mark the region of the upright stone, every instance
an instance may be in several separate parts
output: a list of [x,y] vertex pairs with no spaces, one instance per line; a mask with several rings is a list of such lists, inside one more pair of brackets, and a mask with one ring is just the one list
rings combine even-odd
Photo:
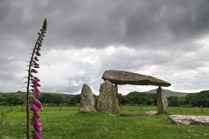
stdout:
[[110,81],[107,80],[103,82],[100,86],[100,93],[97,104],[97,110],[107,112],[114,115],[120,115],[120,111],[121,111],[117,97],[117,87],[113,85]]
[[82,88],[81,95],[81,99],[79,109],[81,112],[94,112],[96,111],[95,106],[95,99],[91,89],[88,85],[84,84]]
[[[114,84],[113,87],[114,88],[116,89],[113,91],[117,91],[115,92],[116,94],[116,98],[118,99],[118,94],[119,96],[118,91],[118,85],[116,84]],[[118,100],[118,104],[120,108],[120,112],[122,110],[121,105],[119,100]]]
[[164,92],[160,86],[159,86],[157,90],[157,104],[158,114],[162,114],[167,113],[167,109],[168,105],[166,96]]

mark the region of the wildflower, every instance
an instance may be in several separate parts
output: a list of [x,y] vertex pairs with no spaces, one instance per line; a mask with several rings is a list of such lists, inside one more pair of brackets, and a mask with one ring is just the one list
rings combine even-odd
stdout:
[[34,89],[32,90],[34,95],[37,96],[38,96],[39,91],[38,93],[36,89]]
[[33,78],[35,79],[31,79],[33,83],[34,82],[41,82],[39,81],[41,80],[36,77]]
[[[34,47],[30,61],[29,66],[28,74],[27,89],[27,100],[26,98],[27,104],[27,112],[26,110],[27,116],[27,139],[31,138],[30,137],[30,129],[29,122],[30,118],[29,113],[30,115],[29,108],[29,102],[30,86],[33,88],[32,91],[35,97],[36,96],[40,96],[40,93],[38,87],[42,86],[39,84],[40,80],[39,78],[35,77],[34,77],[32,73],[38,73],[37,68],[40,68],[39,64],[36,62],[39,61],[38,56],[41,56],[40,52],[44,35],[45,32],[46,34],[47,23],[45,19],[43,26],[42,27],[38,33],[38,35],[39,35]],[[34,98],[34,101],[32,105],[33,117],[33,123],[32,123],[34,127],[35,131],[33,131],[33,139],[41,139],[40,135],[42,130],[41,127],[41,125],[37,119],[40,119],[40,115],[37,112],[38,110],[43,108],[41,102]]]
[[42,56],[41,55],[39,51],[36,51],[36,55],[38,56]]
[[35,87],[40,87],[41,85],[37,82],[33,82]]
[[36,79],[39,83],[40,79],[36,77],[35,77],[33,78]]
[[34,77],[31,73],[30,76],[30,77]]
[[37,112],[39,109],[35,104],[32,104],[32,110]]
[[36,55],[34,59],[37,61],[39,61],[38,57]]
[[35,111],[33,111],[33,115],[36,119],[40,119],[40,115]]
[[33,124],[35,131],[37,131],[40,135],[42,130],[41,127],[43,125],[40,124],[36,118],[33,118]]
[[40,68],[39,65],[34,65],[34,68]]
[[34,104],[36,105],[38,109],[42,109],[43,108],[41,102],[36,99],[34,99]]
[[34,69],[31,69],[31,73],[38,73],[38,71]]
[[41,139],[41,137],[35,132],[33,132],[33,139]]

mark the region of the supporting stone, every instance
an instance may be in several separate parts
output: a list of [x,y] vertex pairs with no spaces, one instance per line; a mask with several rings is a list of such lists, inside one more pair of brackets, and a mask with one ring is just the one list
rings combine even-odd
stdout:
[[82,88],[81,95],[81,99],[79,109],[81,112],[94,112],[96,111],[95,106],[95,99],[91,89],[88,85],[84,84]]
[[97,105],[96,107],[98,111],[102,111],[107,112],[114,115],[120,115],[121,110],[119,104],[117,97],[117,86],[113,86],[113,85],[109,80],[105,80],[100,86],[100,94],[98,100]]
[[162,114],[167,113],[167,109],[168,105],[166,96],[164,92],[160,86],[159,86],[157,90],[157,104],[158,114]]
[[[117,100],[118,98],[118,85],[116,83],[115,86],[114,86],[116,90],[116,94]],[[121,105],[119,100],[118,100],[118,104],[120,108],[120,110],[122,110]]]

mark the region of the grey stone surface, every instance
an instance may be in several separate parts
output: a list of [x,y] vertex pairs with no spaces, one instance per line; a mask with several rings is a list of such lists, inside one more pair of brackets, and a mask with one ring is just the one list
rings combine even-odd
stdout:
[[158,113],[155,111],[150,111],[146,112],[146,115],[156,115]]
[[157,92],[157,104],[158,114],[162,114],[167,113],[167,109],[168,105],[166,96],[164,92],[161,87],[158,87]]
[[151,76],[148,76],[136,73],[129,72],[125,71],[112,70],[108,70],[103,73],[102,79],[111,81],[113,83],[120,85],[126,84],[135,85],[147,85],[164,86],[170,86],[171,84],[165,81],[155,78]]
[[96,111],[95,106],[95,99],[91,89],[88,85],[84,84],[82,88],[81,95],[81,99],[79,109],[81,112],[94,112]]
[[209,125],[209,116],[201,116],[185,115],[171,115],[168,117],[179,125]]
[[116,115],[120,115],[121,109],[119,105],[119,103],[117,97],[117,87],[113,85],[110,81],[107,80],[103,82],[100,86],[100,94],[98,100],[97,105],[96,107],[98,111],[102,111],[107,112],[110,114]]

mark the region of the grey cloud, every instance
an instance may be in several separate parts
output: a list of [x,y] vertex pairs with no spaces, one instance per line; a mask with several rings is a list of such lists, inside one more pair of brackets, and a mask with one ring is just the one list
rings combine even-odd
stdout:
[[[209,32],[209,18],[207,18],[209,11],[209,2],[205,0],[198,1],[194,0],[183,0],[179,1],[171,0],[149,0],[131,1],[121,0],[111,1],[107,0],[103,1],[93,1],[89,0],[85,1],[57,1],[51,0],[42,5],[40,1],[34,1],[34,3],[26,1],[22,4],[12,4],[12,1],[7,4],[2,3],[8,7],[6,13],[1,16],[4,17],[7,15],[7,20],[3,18],[2,22],[7,22],[3,27],[1,24],[0,28],[4,30],[5,34],[10,33],[23,40],[29,41],[28,35],[33,36],[41,22],[45,17],[48,18],[49,24],[49,30],[46,43],[55,48],[72,47],[102,47],[114,44],[122,44],[131,47],[150,48],[154,49],[159,48],[166,48],[169,43],[173,43],[176,48],[177,46],[185,41],[189,41],[201,35],[204,35]],[[156,46],[152,46],[154,42]]]

